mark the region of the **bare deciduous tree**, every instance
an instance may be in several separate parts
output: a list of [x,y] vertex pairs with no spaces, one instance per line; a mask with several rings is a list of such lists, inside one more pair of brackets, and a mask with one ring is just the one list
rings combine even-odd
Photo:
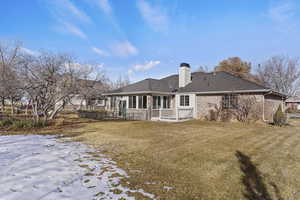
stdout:
[[299,59],[297,58],[292,58],[285,56],[276,56],[271,58],[262,65],[259,65],[257,71],[257,75],[263,84],[279,92],[285,93],[291,96],[295,95],[298,90],[299,92],[300,88],[300,70]]
[[198,72],[202,72],[207,73],[211,71],[209,70],[208,66],[201,66],[203,65],[199,66],[197,70],[195,71]]
[[22,82],[23,87],[22,88],[30,99],[32,106],[32,110],[35,117],[36,121],[39,121],[42,115],[45,122],[49,119],[53,119],[69,100],[76,92],[76,82],[81,72],[72,65],[73,61],[68,55],[47,53],[43,52],[37,57],[28,56],[24,56],[22,65],[20,65],[19,72],[20,79]]
[[238,104],[235,110],[232,112],[238,121],[243,122],[247,122],[251,119],[258,120],[260,117],[262,112],[259,107],[259,104],[257,104],[257,100],[255,96],[244,96],[240,95],[238,99]]
[[14,113],[14,107],[15,101],[20,100],[21,96],[22,96],[22,92],[20,89],[20,82],[17,76],[17,66],[19,65],[20,61],[20,57],[21,51],[19,42],[11,46],[3,44],[0,44],[0,101],[1,99],[2,110],[4,110],[5,104],[5,100],[9,100],[10,101],[12,114]]
[[130,84],[130,81],[128,76],[126,75],[122,76],[120,75],[116,81],[112,82],[112,89],[116,89],[124,87]]

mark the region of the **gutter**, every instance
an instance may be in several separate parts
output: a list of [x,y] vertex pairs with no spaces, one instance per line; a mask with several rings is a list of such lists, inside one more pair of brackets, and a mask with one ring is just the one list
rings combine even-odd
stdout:
[[222,94],[226,93],[224,94],[240,93],[248,93],[263,92],[269,92],[272,90],[268,89],[264,89],[260,90],[242,90],[226,91],[217,91],[201,92],[181,92],[184,93],[188,93],[203,94]]
[[111,96],[116,95],[114,96],[122,95],[120,96],[124,95],[128,95],[141,94],[160,94],[171,95],[175,95],[176,93],[165,92],[153,91],[140,91],[136,92],[127,92],[111,93],[104,93],[101,95],[107,96]]
[[221,94],[226,94],[239,93],[243,93],[268,92],[268,94],[274,93],[281,96],[286,96],[286,94],[282,94],[278,92],[275,92],[270,89],[262,89],[258,90],[240,90],[216,91],[198,92],[169,92],[151,91],[146,91],[128,92],[124,92],[106,93],[101,94],[105,96],[120,95],[124,95],[143,94],[164,94],[168,95],[183,94]]

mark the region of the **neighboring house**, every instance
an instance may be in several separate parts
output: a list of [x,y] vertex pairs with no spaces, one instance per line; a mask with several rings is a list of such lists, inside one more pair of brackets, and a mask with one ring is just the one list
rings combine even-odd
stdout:
[[105,107],[105,97],[100,95],[96,99],[96,97],[86,100],[80,95],[74,95],[67,104],[66,103],[65,109],[70,110],[90,109],[92,110],[99,109],[104,109]]
[[235,109],[239,102],[240,97],[254,96],[256,100],[256,104],[261,108],[260,115],[262,120],[272,120],[273,115],[277,109],[279,105],[284,106],[285,95],[274,91],[270,89],[231,74],[226,72],[214,72],[210,73],[198,72],[191,73],[189,64],[182,63],[179,68],[179,74],[170,76],[160,79],[146,79],[119,89],[108,92],[104,94],[107,98],[106,110],[115,111],[121,115],[125,113],[134,113],[140,120],[152,120],[175,121],[204,118],[216,107],[221,107],[224,109]]
[[79,79],[78,81],[77,79],[78,85],[78,90],[77,94],[72,95],[69,102],[66,104],[64,108],[68,110],[91,109],[91,110],[98,109],[104,109],[105,107],[105,97],[101,95],[103,93],[105,89],[105,85],[100,81],[87,80]]
[[295,97],[291,97],[286,100],[286,107],[291,109],[294,110],[300,110],[300,96],[293,96]]

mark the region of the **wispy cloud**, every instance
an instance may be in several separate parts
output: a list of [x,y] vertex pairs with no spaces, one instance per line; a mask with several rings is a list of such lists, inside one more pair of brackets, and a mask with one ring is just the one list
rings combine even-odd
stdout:
[[128,69],[128,74],[131,75],[132,75],[134,71],[132,70],[134,69]]
[[128,41],[122,41],[124,42],[119,42],[114,44],[111,46],[111,50],[113,51],[115,55],[122,57],[132,56],[133,55],[137,55],[139,53],[137,48]]
[[295,12],[297,8],[296,4],[290,1],[282,1],[282,2],[272,5],[266,13],[268,18],[272,20],[273,23],[277,26],[278,30],[286,32],[291,30],[296,27],[296,22],[294,21],[295,13]]
[[154,31],[161,32],[165,32],[168,30],[169,22],[169,18],[166,13],[162,11],[159,7],[154,7],[156,6],[151,5],[145,0],[138,0],[137,2],[137,6],[142,16],[145,21]]
[[32,50],[29,49],[24,47],[21,47],[20,50],[26,54],[34,56],[38,56],[39,54],[39,52]]
[[91,50],[98,54],[102,56],[108,56],[109,54],[105,51],[101,49],[94,47],[90,48],[93,49]]
[[111,15],[112,13],[112,8],[108,0],[92,0],[98,5],[102,11],[108,15]]
[[135,69],[133,70],[140,71],[145,71],[151,69],[157,65],[160,64],[160,61],[149,61],[143,64],[138,64],[133,67]]
[[281,23],[285,22],[292,18],[295,14],[294,12],[295,6],[293,3],[289,2],[283,2],[285,3],[278,4],[269,8],[267,15],[268,13],[268,15],[274,22]]
[[61,21],[62,20],[73,20],[75,19],[85,23],[92,23],[92,21],[89,16],[77,7],[69,0],[51,0],[49,1],[45,1],[47,2],[48,8],[54,17]]
[[62,31],[66,31],[82,39],[86,39],[84,40],[88,39],[87,35],[78,27],[73,24],[65,22],[62,22],[63,27]]
[[83,32],[79,26],[79,24],[85,23],[92,23],[92,21],[88,15],[77,7],[75,5],[71,0],[44,0],[45,4],[47,8],[50,12],[52,16],[56,21],[58,25],[55,26],[55,30],[60,33],[65,33],[67,32],[78,37],[82,39],[88,39],[87,35]]

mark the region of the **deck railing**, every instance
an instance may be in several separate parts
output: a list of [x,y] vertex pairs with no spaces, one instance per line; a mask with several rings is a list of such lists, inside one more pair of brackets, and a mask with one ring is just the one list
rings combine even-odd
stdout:
[[162,120],[174,120],[178,121],[181,120],[185,120],[192,119],[193,117],[193,108],[180,108],[176,109],[161,109],[159,113],[159,119]]

